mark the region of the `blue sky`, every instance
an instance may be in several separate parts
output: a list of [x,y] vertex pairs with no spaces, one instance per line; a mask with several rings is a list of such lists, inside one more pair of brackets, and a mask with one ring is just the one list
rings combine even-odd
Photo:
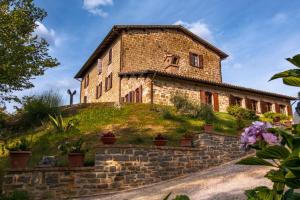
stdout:
[[36,94],[49,89],[59,90],[66,100],[68,98],[66,89],[77,89],[76,102],[79,98],[79,82],[73,78],[76,73],[108,32],[114,24],[181,24],[227,53],[229,57],[222,62],[223,81],[228,83],[295,96],[298,90],[292,87],[286,86],[279,80],[268,82],[269,78],[275,73],[293,67],[284,59],[300,53],[300,30],[299,26],[300,16],[300,1],[296,0],[263,0],[259,1],[247,0],[233,0],[229,1],[223,0],[133,0],[35,0],[36,4],[48,12],[47,18],[42,22],[38,22],[39,26],[35,32],[50,42],[50,54],[58,59],[61,65],[53,69],[48,70],[44,76],[38,77],[34,80],[35,88],[16,93],[20,96]]

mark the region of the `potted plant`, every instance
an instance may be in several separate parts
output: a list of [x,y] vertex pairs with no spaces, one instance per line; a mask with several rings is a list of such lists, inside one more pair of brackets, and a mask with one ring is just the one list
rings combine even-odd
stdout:
[[101,139],[102,143],[107,145],[111,145],[115,143],[116,142],[116,138],[114,134],[113,133],[109,131],[110,132],[104,133],[102,134]]
[[84,165],[84,158],[86,150],[83,149],[83,146],[84,142],[82,138],[79,138],[79,139],[73,142],[70,142],[66,141],[59,145],[58,148],[62,153],[62,155],[64,155],[68,154],[69,167],[83,167]]
[[187,133],[183,135],[183,136],[180,140],[180,146],[183,147],[191,147],[193,146],[193,142],[194,134],[190,133]]
[[207,133],[212,133],[213,131],[213,126],[212,122],[210,122],[206,120],[205,121],[204,128],[204,132]]
[[21,138],[20,141],[17,142],[11,146],[8,145],[4,147],[9,151],[10,163],[10,167],[14,169],[19,168],[26,168],[27,166],[28,161],[31,155],[30,146],[30,141],[25,138]]
[[158,134],[154,139],[154,144],[157,146],[165,146],[167,142],[167,139],[163,136],[160,134]]

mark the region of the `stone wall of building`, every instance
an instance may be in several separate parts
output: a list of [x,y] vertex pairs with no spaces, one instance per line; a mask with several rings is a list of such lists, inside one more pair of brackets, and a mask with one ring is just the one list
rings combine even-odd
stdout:
[[[122,71],[136,71],[154,69],[163,71],[170,66],[165,61],[167,55],[175,55],[179,57],[179,62],[172,72],[177,74],[209,80],[217,82],[221,82],[221,68],[220,63],[221,61],[220,56],[197,41],[196,41],[189,36],[180,31],[174,30],[151,29],[145,30],[129,30],[122,34]],[[189,60],[189,53],[195,53],[203,56],[203,68],[199,68],[191,66]]]
[[15,190],[25,190],[32,194],[37,199],[60,199],[93,195],[135,188],[137,187],[170,179],[201,170],[212,166],[216,166],[229,161],[245,156],[245,152],[240,151],[238,137],[202,133],[195,142],[196,148],[173,147],[163,146],[165,147],[122,145],[98,146],[96,150],[95,161],[95,167],[73,168],[37,168],[31,169],[9,170],[5,176],[3,186],[3,192],[9,193]]
[[150,103],[151,101],[151,79],[148,77],[136,77],[133,76],[129,77],[125,77],[121,79],[121,97],[124,97],[125,99],[125,95],[129,94],[129,92],[134,91],[141,86],[142,86],[142,103]]
[[196,103],[201,103],[200,90],[207,91],[218,94],[219,108],[219,112],[226,112],[227,108],[229,105],[229,96],[231,95],[242,98],[242,107],[245,107],[245,98],[256,100],[258,103],[258,114],[260,114],[260,101],[269,102],[273,104],[272,109],[275,113],[275,103],[287,106],[291,105],[289,101],[285,99],[272,97],[271,96],[261,95],[244,91],[224,88],[210,85],[175,79],[164,77],[156,77],[154,80],[153,92],[154,92],[154,104],[172,105],[170,100],[171,96],[178,92],[186,96],[192,101]]
[[[119,102],[119,93],[120,79],[118,75],[120,71],[121,47],[121,38],[119,38],[111,45],[112,51],[112,61],[113,62],[109,63],[109,49],[98,59],[102,59],[102,72],[103,73],[99,74],[99,69],[97,65],[97,61],[90,67],[88,71],[85,75],[81,84],[81,103],[85,102],[84,101],[84,96],[87,96],[87,103],[108,102]],[[112,87],[109,91],[105,91],[105,78],[112,72]],[[96,86],[100,84],[102,81],[102,96],[97,99],[96,96]],[[89,83],[88,87],[84,88],[84,79],[89,74]]]

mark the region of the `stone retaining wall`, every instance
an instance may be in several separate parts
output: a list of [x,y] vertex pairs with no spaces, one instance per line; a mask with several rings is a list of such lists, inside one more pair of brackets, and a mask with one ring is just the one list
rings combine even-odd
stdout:
[[7,192],[11,192],[16,189],[23,189],[30,192],[38,199],[45,199],[45,196],[49,196],[55,199],[61,199],[69,197],[74,197],[99,194],[116,191],[129,189],[174,178],[206,168],[218,165],[240,157],[245,156],[244,152],[239,151],[239,139],[236,137],[211,134],[201,134],[195,144],[196,148],[143,146],[126,145],[98,146],[96,150],[95,161],[95,167],[77,168],[73,169],[67,168],[41,168],[18,170],[9,170],[6,175],[3,186],[3,191]]

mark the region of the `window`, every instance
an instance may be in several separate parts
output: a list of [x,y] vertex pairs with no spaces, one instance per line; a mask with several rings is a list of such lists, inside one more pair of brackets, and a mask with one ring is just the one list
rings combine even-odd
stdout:
[[205,100],[206,104],[211,105],[212,105],[212,93],[210,92],[205,92]]
[[88,73],[84,79],[84,88],[87,88],[89,84],[89,75]]
[[135,90],[135,98],[136,98],[135,102],[138,103],[142,103],[142,86],[141,86]]
[[102,82],[100,82],[99,85],[96,86],[96,99],[100,98],[102,95]]
[[279,105],[279,110],[281,114],[286,114],[286,108],[285,110],[286,106],[284,105]]
[[98,69],[98,74],[101,74],[102,72],[102,59],[98,59],[97,63]]
[[177,56],[172,56],[171,60],[171,64],[176,65],[178,65],[179,61],[179,57]]
[[242,106],[242,98],[236,96],[230,95],[230,105],[235,105]]
[[267,101],[266,106],[266,110],[267,112],[271,112],[272,110],[272,103],[268,103]]
[[107,91],[111,89],[112,87],[112,73],[111,73],[108,75],[109,76],[105,78],[105,91]]
[[108,64],[111,64],[112,60],[112,47],[109,51],[109,57]]
[[257,109],[257,101],[253,100],[250,100],[250,110],[255,111],[256,113]]
[[87,103],[87,96],[84,96],[83,103]]
[[202,68],[203,66],[203,57],[204,56],[193,53],[190,53],[190,60],[189,58],[190,62],[190,65],[195,67]]

